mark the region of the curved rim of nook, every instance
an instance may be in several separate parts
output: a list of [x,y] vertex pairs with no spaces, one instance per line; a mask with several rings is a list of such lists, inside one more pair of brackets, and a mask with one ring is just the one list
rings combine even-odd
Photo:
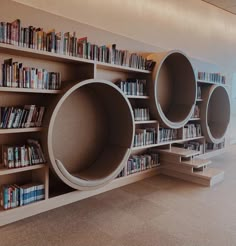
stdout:
[[[193,113],[195,104],[196,104],[196,98],[197,84],[196,80],[195,75],[191,61],[188,58],[182,51],[178,50],[172,50],[167,52],[162,52],[166,54],[165,55],[161,60],[158,66],[155,77],[154,90],[154,96],[157,109],[158,113],[159,113],[162,120],[165,124],[171,128],[175,128],[174,129],[183,127],[190,119]],[[163,64],[170,55],[175,54],[175,53],[181,55],[188,61],[190,66],[192,70],[195,83],[195,96],[193,104],[189,113],[185,119],[181,121],[177,122],[170,121],[166,116],[162,109],[157,97],[156,94],[158,83],[157,84],[159,74],[162,66]]]
[[[53,112],[49,123],[47,140],[48,142],[48,151],[51,164],[54,170],[60,179],[65,183],[71,187],[76,189],[83,190],[88,190],[94,188],[99,188],[103,186],[107,183],[115,178],[120,172],[124,167],[125,164],[128,159],[129,155],[131,154],[131,150],[133,145],[135,128],[134,122],[134,118],[132,108],[128,99],[120,89],[110,81],[99,79],[89,79],[78,83],[70,88],[60,99],[55,107]],[[95,84],[96,83],[103,84],[111,87],[116,90],[125,101],[130,112],[130,116],[132,121],[132,137],[130,143],[130,147],[127,147],[126,153],[125,153],[123,158],[120,163],[114,171],[110,174],[104,178],[100,179],[92,180],[86,180],[75,176],[69,173],[60,160],[56,159],[54,155],[52,143],[53,129],[56,117],[59,111],[61,106],[68,97],[75,91],[81,87],[91,84]]]
[[220,88],[224,89],[224,90],[228,97],[227,97],[229,104],[229,113],[230,111],[230,105],[229,94],[226,88],[223,86],[219,84],[220,85],[216,84],[218,85],[212,85],[210,88],[208,98],[206,104],[206,113],[205,122],[207,130],[207,133],[209,138],[212,142],[213,143],[217,144],[221,143],[224,139],[228,128],[229,122],[228,122],[223,135],[219,138],[216,138],[212,135],[211,130],[208,124],[208,115],[209,103],[211,99],[212,94],[213,94],[216,89]]

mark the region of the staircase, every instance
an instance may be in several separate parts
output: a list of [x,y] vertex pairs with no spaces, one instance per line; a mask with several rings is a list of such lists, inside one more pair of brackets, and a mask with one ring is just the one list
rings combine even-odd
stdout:
[[217,183],[221,182],[224,178],[224,171],[214,168],[208,167],[212,162],[209,160],[199,158],[198,155],[200,154],[198,151],[185,149],[176,147],[172,147],[169,149],[157,149],[160,154],[160,159],[162,167],[162,173],[166,175],[171,176],[192,182],[207,186],[212,186]]

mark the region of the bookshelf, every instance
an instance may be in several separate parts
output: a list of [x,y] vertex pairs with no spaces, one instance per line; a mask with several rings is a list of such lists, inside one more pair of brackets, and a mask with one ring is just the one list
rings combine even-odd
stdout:
[[[42,67],[51,71],[60,72],[62,81],[61,90],[53,90],[0,87],[0,106],[13,105],[13,106],[31,104],[41,105],[45,107],[46,111],[42,127],[35,127],[15,129],[0,129],[1,138],[0,144],[20,144],[29,138],[39,138],[48,163],[18,168],[7,169],[0,167],[1,185],[15,183],[40,182],[45,185],[45,199],[28,205],[26,210],[22,207],[6,210],[0,210],[0,226],[61,206],[149,177],[162,173],[185,179],[191,180],[191,173],[186,172],[179,174],[175,167],[171,169],[165,168],[166,158],[160,166],[114,179],[127,164],[128,157],[134,154],[140,155],[145,154],[150,150],[157,151],[161,149],[171,150],[174,144],[195,141],[205,144],[205,135],[191,138],[184,138],[182,133],[185,125],[190,121],[202,121],[206,116],[202,114],[200,119],[192,119],[193,108],[197,103],[202,107],[211,100],[219,100],[210,98],[207,94],[200,99],[196,99],[196,82],[191,64],[188,59],[182,52],[174,51],[148,56],[158,62],[152,72],[146,70],[116,65],[65,55],[0,43],[0,63],[11,57],[29,66]],[[115,83],[119,80],[126,80],[130,78],[146,80],[147,84],[146,95],[125,95]],[[135,129],[155,129],[155,138],[153,144],[133,147]],[[159,129],[164,127],[170,129],[178,130],[178,139],[162,141],[158,140]],[[150,120],[140,121],[134,121],[133,108],[150,108]],[[208,185],[210,181],[203,182],[200,174],[197,181]],[[220,89],[223,98],[228,96],[224,91]],[[223,107],[229,107],[226,99]],[[181,160],[177,153],[176,160]],[[227,128],[227,122],[225,122],[225,131]],[[184,94],[189,91],[188,96]],[[172,80],[174,76],[176,80]]]

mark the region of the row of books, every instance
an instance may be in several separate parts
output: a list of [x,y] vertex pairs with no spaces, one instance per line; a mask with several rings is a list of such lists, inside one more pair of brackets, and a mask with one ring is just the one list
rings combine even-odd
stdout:
[[147,108],[135,108],[133,109],[134,115],[134,120],[137,121],[143,121],[150,120],[150,118],[149,109]]
[[134,174],[132,173],[143,171],[160,165],[160,155],[157,153],[148,153],[150,154],[140,155],[133,155],[128,159],[127,166],[127,175]]
[[41,200],[45,198],[45,185],[40,183],[28,183],[30,184],[20,185],[13,184],[11,185],[2,185],[0,195],[1,193],[1,206],[5,209],[9,209],[14,208],[25,205]]
[[146,94],[146,85],[147,81],[144,79],[128,79],[125,81],[120,80],[116,82],[116,83],[120,89],[124,92],[124,94],[128,95],[141,96],[145,96]]
[[16,168],[28,166],[37,164],[44,163],[46,162],[45,157],[40,144],[37,140],[29,139],[28,139],[26,144],[22,145],[14,145],[16,146],[8,145],[3,145],[2,148],[2,158],[4,166],[4,167],[9,168]]
[[194,108],[193,115],[192,113],[192,118],[200,118],[200,107],[197,105],[195,105]]
[[207,141],[206,145],[206,149],[209,150],[214,150],[221,149],[225,147],[225,142],[224,141],[222,142],[217,144],[213,143],[208,143]]
[[137,129],[135,130],[134,143],[134,147],[142,146],[146,145],[155,144],[156,142],[156,129],[154,128],[148,128],[146,129]]
[[47,32],[44,31],[43,28],[31,26],[27,27],[22,27],[20,19],[17,19],[12,22],[0,22],[0,42],[5,43],[16,45],[29,48],[51,52],[66,55],[74,56],[82,58],[124,66],[127,66],[140,69],[152,70],[155,63],[151,60],[147,60],[142,56],[138,54],[129,52],[128,50],[119,50],[116,48],[116,44],[99,46],[88,41],[87,37],[77,38],[76,32],[71,33],[69,32],[57,32],[53,29]]
[[178,130],[176,129],[163,128],[159,128],[158,140],[159,142],[170,141],[177,139],[178,139]]
[[42,122],[45,110],[45,107],[41,106],[42,107],[36,107],[36,105],[26,105],[22,107],[9,106],[11,107],[0,107],[0,128],[5,128],[3,129],[10,128],[21,128],[36,127],[40,127],[42,124]]
[[197,99],[201,99],[202,98],[201,87],[199,84],[197,87]]
[[183,136],[184,140],[186,138],[191,138],[198,137],[202,136],[201,129],[201,125],[199,124],[186,124],[183,129]]
[[0,86],[7,87],[25,88],[42,89],[51,89],[55,90],[61,88],[61,74],[58,72],[49,72],[46,70],[41,68],[27,67],[23,67],[22,63],[15,62],[14,63],[12,58],[4,60],[4,64],[2,64],[2,68],[0,72]]
[[195,141],[188,141],[190,142],[178,143],[174,144],[174,146],[191,150],[199,151],[199,154],[203,154],[204,152],[204,147],[203,143],[202,143]]
[[198,71],[197,76],[198,79],[201,80],[217,83],[224,84],[226,83],[226,77],[223,75],[219,73],[215,73],[201,72]]

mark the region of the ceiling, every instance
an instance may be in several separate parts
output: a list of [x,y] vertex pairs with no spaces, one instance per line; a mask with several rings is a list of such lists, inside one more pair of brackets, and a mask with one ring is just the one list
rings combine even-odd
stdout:
[[215,6],[225,10],[234,14],[236,14],[236,0],[203,0],[203,1],[211,4]]

